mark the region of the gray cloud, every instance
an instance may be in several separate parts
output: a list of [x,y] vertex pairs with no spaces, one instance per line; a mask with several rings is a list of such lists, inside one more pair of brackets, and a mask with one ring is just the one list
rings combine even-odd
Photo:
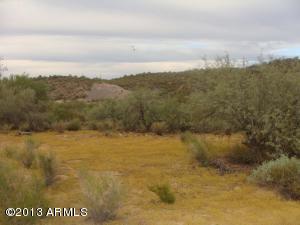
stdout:
[[[297,55],[300,43],[300,16],[298,12],[300,8],[300,3],[295,0],[280,1],[276,0],[248,0],[244,1],[236,0],[221,1],[215,0],[206,1],[196,0],[167,0],[163,1],[155,0],[71,0],[1,0],[0,5],[0,54],[10,60],[10,72],[19,71],[13,62],[19,61],[30,63],[30,73],[64,73],[68,70],[61,67],[45,70],[37,69],[37,62],[48,62],[49,66],[52,62],[75,63],[79,73],[84,72],[92,73],[93,65],[105,64],[105,73],[109,76],[122,72],[115,69],[117,65],[124,69],[124,73],[137,72],[143,72],[153,62],[157,68],[164,68],[157,65],[172,65],[174,70],[183,69],[184,65],[188,68],[197,65],[196,61],[201,59],[205,55],[211,58],[227,52],[234,58],[246,57],[253,60],[262,50],[265,54],[286,55]],[[132,44],[137,47],[134,53],[131,48]],[[120,66],[128,63],[133,66]],[[23,71],[28,71],[25,65]]]

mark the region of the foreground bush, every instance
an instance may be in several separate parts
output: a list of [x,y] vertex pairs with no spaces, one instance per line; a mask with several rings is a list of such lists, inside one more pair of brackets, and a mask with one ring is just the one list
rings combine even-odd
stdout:
[[250,181],[256,183],[260,185],[273,187],[278,189],[280,192],[286,196],[297,199],[300,199],[300,160],[295,158],[289,158],[286,156],[281,156],[280,158],[264,163],[259,167],[255,170],[254,170],[249,178]]
[[198,140],[195,136],[188,132],[185,132],[185,133],[181,135],[181,138],[182,142],[186,144],[188,148],[188,149],[192,154],[194,158],[204,166],[208,166],[210,163],[210,159],[207,146],[202,140]]
[[159,197],[161,201],[165,203],[172,204],[174,203],[176,199],[174,194],[171,190],[170,186],[168,184],[165,184],[161,185],[157,185],[151,186],[150,185],[149,190],[153,192]]
[[41,154],[39,157],[39,164],[44,176],[46,186],[48,186],[54,183],[57,177],[58,173],[58,163],[56,157],[50,152],[46,154]]
[[14,208],[46,208],[48,205],[43,192],[43,183],[40,179],[35,178],[30,174],[26,170],[18,168],[17,164],[6,159],[0,161],[0,206],[1,212],[0,219],[0,223],[4,225],[31,225],[36,223],[41,217],[34,216],[20,217],[8,217],[4,215],[4,210],[9,207]]
[[85,206],[89,209],[89,217],[95,222],[93,223],[102,224],[106,221],[115,218],[117,211],[120,206],[122,197],[122,189],[120,181],[114,176],[110,174],[100,175],[89,173],[91,172],[81,171],[80,176],[80,181],[82,190],[84,197]]

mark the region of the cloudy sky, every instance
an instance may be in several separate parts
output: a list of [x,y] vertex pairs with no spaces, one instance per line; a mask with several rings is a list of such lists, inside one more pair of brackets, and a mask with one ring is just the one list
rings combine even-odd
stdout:
[[57,74],[68,75],[68,74],[94,76],[105,78],[111,78],[140,72],[171,71],[177,71],[201,67],[203,57],[211,59],[228,53],[233,59],[240,59],[244,57],[251,61],[256,59],[259,54],[289,57],[300,56],[300,2],[296,0],[167,0],[0,0],[0,54],[9,70],[7,73],[28,73],[33,76]]

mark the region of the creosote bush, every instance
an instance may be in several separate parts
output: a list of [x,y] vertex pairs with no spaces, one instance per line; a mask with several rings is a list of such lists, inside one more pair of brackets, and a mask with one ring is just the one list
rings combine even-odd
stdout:
[[109,173],[100,175],[85,171],[81,171],[79,174],[81,187],[84,199],[84,203],[89,210],[88,216],[92,219],[94,223],[99,224],[103,224],[107,221],[115,218],[118,210],[121,204],[123,193],[121,183],[118,178],[114,175]]
[[160,199],[163,202],[169,204],[174,204],[176,199],[174,194],[171,190],[170,186],[167,184],[163,184],[161,185],[154,185],[149,187],[149,190],[156,194]]
[[284,195],[296,199],[300,199],[300,160],[295,158],[289,158],[286,156],[282,155],[280,158],[266,162],[253,171],[249,178],[249,181],[263,186],[267,186],[271,187],[276,188]]

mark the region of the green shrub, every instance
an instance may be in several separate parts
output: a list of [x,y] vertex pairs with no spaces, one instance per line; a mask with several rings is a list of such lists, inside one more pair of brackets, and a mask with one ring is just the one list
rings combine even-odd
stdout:
[[170,186],[168,184],[164,184],[162,185],[154,185],[149,187],[149,190],[153,192],[159,197],[161,201],[165,203],[172,204],[174,203],[176,199],[174,194],[171,190]]
[[162,135],[168,132],[168,127],[166,123],[164,122],[154,122],[151,126],[151,131],[156,134],[158,135]]
[[92,174],[91,172],[81,171],[80,176],[80,182],[85,204],[89,211],[88,216],[96,223],[103,224],[105,221],[113,219],[116,217],[117,211],[120,206],[123,194],[121,184],[117,177],[111,174],[106,174],[102,175],[96,174]]
[[253,171],[249,178],[249,181],[256,183],[260,185],[273,187],[278,189],[282,193],[287,196],[297,199],[300,199],[300,160],[295,158],[289,158],[283,155],[279,158],[268,162],[263,163],[263,164]]
[[12,77],[0,79],[0,125],[6,124],[11,126],[12,128],[16,129],[20,128],[21,124],[26,124],[28,130],[44,130],[47,126],[47,120],[45,112],[47,108],[46,96],[43,94],[45,90],[40,84],[36,83],[31,79],[27,77],[21,76],[10,76]]
[[50,152],[46,154],[40,154],[39,159],[39,165],[42,170],[44,177],[46,186],[50,186],[51,185],[56,181],[58,173],[58,163],[56,158],[54,154]]
[[73,131],[77,131],[81,129],[81,122],[77,119],[75,119],[73,120],[68,123],[66,128],[68,129],[66,130]]
[[192,154],[194,158],[204,166],[208,166],[210,163],[210,158],[208,148],[206,144],[203,140],[200,140],[189,132],[186,132],[182,134],[181,137],[182,142],[186,144],[188,149]]
[[25,141],[25,145],[20,155],[21,160],[24,166],[24,167],[28,168],[32,168],[32,167],[37,161],[37,152],[39,145],[37,142],[30,138],[29,138]]
[[[21,169],[17,167],[17,165],[10,161],[6,160],[5,161],[1,160],[0,165],[0,209],[3,213],[6,208],[41,208],[45,209],[48,205],[48,204],[43,191],[43,182],[30,174],[28,170]],[[6,214],[1,213],[0,218],[0,223],[4,225],[29,225],[36,224],[41,217],[34,216],[20,217],[9,217],[4,215]]]

